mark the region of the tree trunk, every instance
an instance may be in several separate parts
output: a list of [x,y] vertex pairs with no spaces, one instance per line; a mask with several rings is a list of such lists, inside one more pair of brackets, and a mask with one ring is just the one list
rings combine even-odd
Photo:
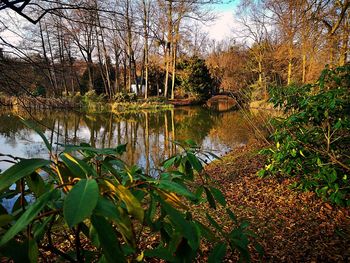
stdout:
[[172,60],[172,78],[171,95],[171,99],[174,99],[175,84],[176,76],[176,71],[177,53],[177,48],[179,37],[179,31],[181,19],[180,16],[176,25],[175,32],[175,37],[172,50],[173,55]]
[[288,62],[288,70],[287,81],[287,85],[290,85],[291,84],[292,72],[292,61],[293,51],[291,46],[290,46],[288,51],[289,55]]
[[303,51],[304,55],[303,53],[302,60],[302,83],[305,83],[306,81],[306,56],[305,51]]
[[340,56],[339,60],[339,64],[340,66],[344,66],[347,61],[348,54],[349,50],[348,52],[349,46],[348,48],[349,40],[349,33],[350,29],[349,26],[350,14],[348,14],[344,22],[344,26],[342,38],[342,43]]
[[115,81],[114,86],[115,92],[120,92],[119,77],[119,59],[120,55],[119,50],[116,44],[114,46],[115,63]]
[[47,66],[48,74],[49,81],[53,89],[53,92],[56,96],[57,94],[57,88],[55,84],[54,75],[52,72],[51,68],[51,64],[49,59],[47,56],[47,52],[46,50],[44,36],[41,22],[39,20],[39,25],[41,41],[42,45],[43,53],[45,60]]
[[171,54],[172,44],[173,25],[172,18],[172,0],[168,0],[168,10],[167,14],[168,30],[167,40],[165,56],[166,64],[165,80],[164,87],[164,96],[167,97],[168,95],[168,90],[169,74],[171,66],[171,62],[172,58]]
[[[142,1],[143,5],[144,18],[143,22],[144,30],[144,39],[145,43],[144,50],[144,71],[145,83],[144,98],[147,99],[148,97],[148,74],[149,76],[148,67],[149,67],[148,62],[149,53],[148,44],[148,37],[149,17],[149,12],[150,6],[148,3],[148,7],[147,9],[146,0],[144,0]],[[142,81],[144,80],[141,80],[141,84],[142,86]]]

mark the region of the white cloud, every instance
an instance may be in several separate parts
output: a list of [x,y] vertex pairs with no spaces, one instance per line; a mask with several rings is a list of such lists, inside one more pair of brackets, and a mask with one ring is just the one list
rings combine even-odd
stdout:
[[217,13],[217,20],[214,22],[208,25],[204,26],[204,30],[208,32],[210,38],[219,41],[229,38],[232,38],[234,35],[233,31],[237,29],[240,25],[235,21],[234,17],[234,13],[231,9],[231,11],[222,11]]

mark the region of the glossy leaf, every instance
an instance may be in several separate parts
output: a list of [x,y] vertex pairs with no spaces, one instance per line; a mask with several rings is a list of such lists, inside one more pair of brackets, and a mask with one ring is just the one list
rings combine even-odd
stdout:
[[216,240],[216,238],[214,234],[208,227],[197,221],[193,222],[196,224],[200,231],[202,236],[204,236],[208,241],[212,241]]
[[200,161],[199,160],[193,153],[189,152],[187,154],[188,159],[192,166],[197,172],[201,172],[203,169],[203,167]]
[[75,176],[83,178],[83,177],[92,176],[97,176],[95,169],[93,169],[85,162],[67,153],[64,153],[60,155],[62,160],[66,165],[67,167]]
[[172,157],[167,160],[163,162],[162,166],[166,169],[171,168],[169,167],[173,166],[176,160],[177,156],[173,156],[175,157]]
[[45,183],[42,177],[37,173],[32,173],[31,175],[27,177],[26,182],[29,188],[37,197],[41,195],[45,192]]
[[28,224],[30,224],[39,213],[47,204],[48,202],[54,194],[56,190],[54,190],[46,193],[39,197],[23,214],[16,222],[3,236],[0,241],[0,246],[2,246],[12,239],[17,234],[21,231],[26,228]]
[[214,198],[212,194],[208,188],[206,187],[204,187],[205,192],[207,197],[207,200],[211,208],[216,209],[216,203]]
[[172,192],[163,191],[159,189],[157,189],[158,194],[165,200],[163,201],[165,201],[170,204],[174,207],[178,209],[187,209],[187,206],[183,204],[182,200],[174,193]]
[[195,195],[191,192],[184,186],[177,183],[173,181],[167,180],[161,180],[160,182],[159,180],[158,188],[171,192],[174,192],[180,195],[184,196],[193,200],[196,199],[196,195]]
[[216,201],[218,201],[222,206],[226,206],[226,201],[224,196],[222,192],[218,189],[210,186],[209,188]]
[[100,149],[89,146],[85,146],[67,145],[65,147],[65,152],[67,153],[75,151],[85,151],[101,155],[113,155],[117,154],[120,155],[126,151],[126,144],[122,144],[120,145],[119,145],[115,148],[104,148]]
[[163,201],[162,202],[162,206],[163,208],[169,216],[172,222],[176,227],[188,241],[189,244],[193,250],[194,250],[198,249],[199,245],[199,231],[192,222],[186,220],[181,213]]
[[53,217],[53,215],[52,215],[48,217],[43,221],[41,222],[36,222],[33,228],[33,232],[34,238],[35,240],[40,241],[45,233],[45,229],[46,227],[52,219]]
[[209,255],[208,259],[208,263],[221,263],[226,254],[227,245],[224,243],[221,242],[215,245],[215,246]]
[[30,239],[28,242],[28,257],[31,263],[37,263],[38,261],[39,252],[37,244],[34,239]]
[[238,222],[237,218],[231,210],[227,208],[226,211],[229,216],[233,222],[237,224]]
[[34,172],[38,169],[42,167],[50,164],[50,161],[43,159],[22,159],[21,161],[15,164],[1,174],[0,175],[0,192],[6,189],[17,181],[24,177],[29,175]]
[[139,220],[141,222],[143,222],[144,212],[143,208],[142,208],[140,203],[138,200],[125,186],[121,185],[115,185],[117,186],[113,186],[113,188],[116,194],[120,199],[122,201],[125,203],[128,213],[129,213]]
[[97,182],[93,179],[82,179],[72,188],[66,197],[64,201],[63,211],[64,217],[69,227],[72,227],[87,218],[91,215],[97,203],[99,195],[99,191]]
[[146,250],[145,250],[144,254],[146,257],[162,259],[167,261],[168,262],[174,262],[175,260],[173,255],[165,248],[159,247],[161,248],[157,248],[150,250],[152,249]]
[[135,240],[134,235],[132,231],[132,227],[130,219],[127,216],[123,215],[116,205],[113,202],[106,199],[102,197],[100,197],[94,210],[94,214],[96,215],[105,217],[113,221],[118,226],[117,231],[121,233],[125,240],[126,241],[130,244],[134,246],[135,246]]
[[107,262],[114,263],[117,261],[122,263],[126,261],[119,242],[115,234],[115,232],[113,228],[109,222],[103,217],[94,215],[91,219],[91,222],[96,231],[98,235],[100,245],[103,251],[103,254]]

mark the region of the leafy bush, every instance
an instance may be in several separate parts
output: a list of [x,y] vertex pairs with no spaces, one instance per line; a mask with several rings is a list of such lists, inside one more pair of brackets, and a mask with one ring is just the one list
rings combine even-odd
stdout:
[[[84,143],[79,146],[67,145],[63,151],[57,155],[52,152],[51,146],[43,134],[30,123],[25,121],[28,126],[35,129],[43,139],[50,153],[51,160],[14,158],[15,164],[0,175],[0,188],[1,200],[15,197],[17,200],[10,214],[0,205],[0,256],[22,262],[28,261],[37,262],[43,251],[48,251],[56,256],[58,260],[62,259],[73,262],[93,261],[106,262],[122,262],[141,261],[145,258],[157,258],[172,262],[192,262],[201,252],[201,240],[205,239],[213,244],[213,249],[209,257],[209,262],[220,262],[228,251],[239,252],[241,260],[249,261],[250,257],[248,247],[249,241],[254,234],[249,231],[246,222],[239,223],[232,212],[227,208],[228,215],[234,223],[232,229],[223,228],[207,212],[205,217],[207,221],[196,219],[196,215],[190,209],[207,201],[213,210],[220,206],[225,209],[226,202],[222,193],[216,188],[210,185],[208,176],[204,172],[201,157],[213,155],[202,151],[190,140],[178,145],[184,151],[163,162],[159,178],[151,177],[144,173],[140,167],[127,165],[118,157],[125,151],[126,145],[120,145],[115,148],[96,149]],[[156,242],[146,247],[140,240],[153,237]],[[71,244],[62,247],[60,243]],[[63,235],[63,239],[58,238]]]
[[33,96],[38,97],[40,96],[45,97],[46,95],[46,88],[42,85],[38,85],[33,93]]
[[178,67],[179,84],[183,90],[188,93],[191,97],[195,97],[206,98],[210,96],[214,87],[214,81],[210,74],[209,70],[205,64],[205,60],[201,59],[196,56],[192,57],[179,62]]
[[120,92],[115,94],[114,99],[117,102],[136,102],[137,100],[137,95],[134,93],[133,93]]
[[161,96],[156,96],[158,97],[148,97],[146,101],[152,103],[163,103],[167,101],[167,100],[166,98]]
[[333,70],[326,68],[322,73],[317,83],[300,87],[296,86],[290,86],[285,88],[271,89],[271,100],[275,106],[285,110],[286,117],[273,120],[276,131],[273,136],[276,147],[262,151],[269,156],[269,161],[264,170],[260,171],[260,175],[265,175],[266,173],[293,176],[298,176],[300,179],[296,186],[306,190],[314,190],[319,196],[341,205],[350,205],[350,183],[349,179],[350,165],[350,157],[349,152],[350,144],[350,64]]

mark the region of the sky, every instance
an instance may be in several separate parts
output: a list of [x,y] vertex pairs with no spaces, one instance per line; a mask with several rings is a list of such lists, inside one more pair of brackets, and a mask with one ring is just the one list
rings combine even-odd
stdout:
[[[216,21],[209,22],[207,25],[203,26],[203,29],[208,32],[210,38],[219,41],[223,40],[228,37],[232,35],[232,30],[238,26],[234,19],[234,12],[236,8],[239,1],[237,0],[223,0],[227,3],[220,4],[216,4],[212,6],[213,10],[217,17]],[[0,35],[4,37],[13,44],[17,44],[19,40],[18,36],[8,31],[3,33]],[[2,12],[7,12],[7,10],[3,10]],[[12,23],[15,24],[17,23]]]
[[218,41],[223,40],[227,37],[232,35],[232,31],[236,26],[237,28],[237,24],[234,19],[234,13],[237,6],[238,1],[236,0],[226,4],[219,4],[213,5],[214,12],[217,16],[217,20],[204,27],[204,31],[205,30],[209,33],[209,37]]

